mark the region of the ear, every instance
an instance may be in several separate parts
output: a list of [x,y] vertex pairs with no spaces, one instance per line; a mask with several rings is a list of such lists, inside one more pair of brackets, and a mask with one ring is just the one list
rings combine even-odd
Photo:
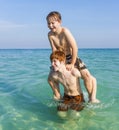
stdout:
[[60,20],[57,21],[61,24],[63,22]]

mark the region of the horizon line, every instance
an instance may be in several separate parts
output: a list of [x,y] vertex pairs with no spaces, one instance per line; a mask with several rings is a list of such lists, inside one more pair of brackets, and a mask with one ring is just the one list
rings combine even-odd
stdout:
[[[42,49],[46,50],[44,49],[51,50],[51,48],[0,48],[0,50],[11,50],[9,49],[14,50],[12,49],[21,50],[31,50],[29,49],[34,50],[32,49],[37,50]],[[86,47],[88,48],[78,48],[78,50],[81,49],[119,49],[119,48],[113,47],[103,47],[97,48],[99,47],[95,48],[90,48]]]

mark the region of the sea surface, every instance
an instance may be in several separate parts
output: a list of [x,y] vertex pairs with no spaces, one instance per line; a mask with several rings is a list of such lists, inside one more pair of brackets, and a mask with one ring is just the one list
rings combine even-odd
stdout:
[[[88,101],[88,97],[87,92],[83,84],[83,80],[81,78],[81,85],[85,98],[86,102],[86,106],[84,110],[80,112],[69,111],[66,117],[62,117],[58,115],[56,107],[57,107],[57,102],[53,100],[52,96],[53,94],[51,89],[47,82],[47,78],[50,68],[50,62],[49,58],[51,51],[50,49],[1,49],[0,52],[0,130],[119,130],[119,49],[79,49],[78,55],[85,63],[93,76],[95,76],[97,80],[97,98],[102,102],[98,104],[90,104],[86,101]],[[61,92],[63,95],[63,89],[61,85]]]

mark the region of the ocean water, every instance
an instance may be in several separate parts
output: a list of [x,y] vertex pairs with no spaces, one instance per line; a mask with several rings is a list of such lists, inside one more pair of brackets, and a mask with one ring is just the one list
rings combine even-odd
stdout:
[[[1,48],[0,53],[0,130],[93,130],[119,130],[119,49],[80,49],[78,54],[80,57],[86,64],[92,75],[96,77],[97,81],[97,98],[102,102],[98,104],[88,104],[87,102],[85,109],[79,113],[76,113],[72,111],[69,111],[66,118],[59,116],[56,109],[57,103],[53,100],[52,96],[52,92],[50,87],[47,82],[47,78],[49,71],[50,62],[49,57],[51,50],[49,49],[30,49],[26,50],[22,49],[10,49],[3,50]],[[83,90],[86,101],[88,96],[82,80],[81,81],[81,86]],[[63,94],[62,86],[60,86],[62,94]]]

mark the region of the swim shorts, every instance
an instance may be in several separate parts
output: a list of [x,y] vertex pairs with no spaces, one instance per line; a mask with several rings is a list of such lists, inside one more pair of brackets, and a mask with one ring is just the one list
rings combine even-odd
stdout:
[[[77,57],[75,65],[79,70],[86,69],[87,68],[83,61],[79,58]],[[72,56],[71,55],[67,55],[66,58],[66,64],[70,64],[71,62]]]
[[85,102],[83,95],[83,94],[75,96],[71,96],[64,94],[63,99],[64,100],[60,101],[57,107],[57,110],[60,111],[68,111],[68,109],[70,109],[74,110],[79,111],[83,110],[84,106],[84,102]]

